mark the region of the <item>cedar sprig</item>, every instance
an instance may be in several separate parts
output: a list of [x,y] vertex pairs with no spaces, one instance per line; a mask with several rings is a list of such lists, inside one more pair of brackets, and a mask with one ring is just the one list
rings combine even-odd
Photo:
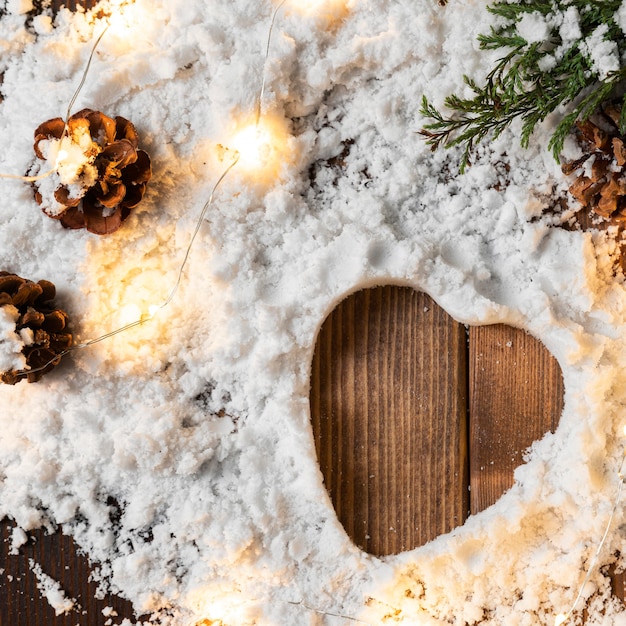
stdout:
[[[518,117],[522,123],[520,143],[525,148],[537,124],[562,105],[569,105],[570,111],[559,120],[548,146],[558,163],[564,142],[577,120],[587,120],[602,102],[616,95],[615,91],[626,76],[626,67],[620,64],[620,68],[600,78],[585,48],[585,41],[600,25],[606,25],[605,40],[615,42],[620,60],[626,52],[626,39],[614,18],[623,0],[550,0],[514,0],[513,2],[499,1],[486,8],[500,19],[497,25],[491,27],[490,33],[478,35],[480,48],[486,50],[503,50],[504,54],[487,75],[483,86],[466,75],[464,79],[474,97],[462,98],[453,94],[445,98],[445,106],[453,112],[449,117],[441,113],[423,96],[420,114],[432,120],[419,131],[433,150],[443,146],[464,146],[460,165],[461,173],[465,169],[475,146],[489,135],[495,139]],[[577,9],[581,36],[575,42],[564,42],[556,25],[552,27],[548,41],[527,42],[518,30],[518,24],[525,14],[538,13],[548,18],[557,17],[572,7]],[[622,106],[619,132],[626,133],[626,106]]]

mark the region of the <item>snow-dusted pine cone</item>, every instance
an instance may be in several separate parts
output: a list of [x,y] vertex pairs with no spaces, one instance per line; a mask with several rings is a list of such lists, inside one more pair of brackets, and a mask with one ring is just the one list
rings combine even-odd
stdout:
[[626,220],[626,138],[619,131],[620,108],[609,102],[593,120],[577,123],[577,136],[584,155],[573,161],[564,163],[561,170],[566,174],[575,174],[576,178],[569,188],[570,192],[584,207],[592,209],[598,215],[620,221]]
[[100,235],[116,231],[142,199],[148,182],[151,177],[151,162],[147,153],[138,148],[138,135],[131,121],[119,116],[113,119],[98,111],[83,109],[70,117],[66,123],[62,118],[53,118],[41,124],[35,131],[34,151],[39,160],[39,173],[54,170],[51,175],[35,182],[35,197],[46,214],[59,220],[67,228],[83,228]]
[[[68,315],[62,310],[54,307],[52,302],[56,293],[55,285],[49,281],[41,280],[36,283],[8,272],[0,271],[0,361],[5,367],[8,362],[10,367],[5,371],[0,371],[0,380],[7,384],[14,384],[24,379],[30,382],[36,382],[60,362],[60,354],[72,345],[72,335],[67,331]],[[40,371],[27,372],[23,370],[36,370],[43,367]]]

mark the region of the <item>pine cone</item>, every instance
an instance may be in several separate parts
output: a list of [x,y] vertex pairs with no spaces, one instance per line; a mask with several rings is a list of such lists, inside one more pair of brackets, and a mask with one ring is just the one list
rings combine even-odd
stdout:
[[14,307],[17,311],[16,332],[27,340],[22,352],[26,360],[26,366],[32,370],[43,368],[42,370],[34,372],[12,370],[0,373],[0,380],[4,383],[13,385],[26,378],[30,382],[36,382],[45,374],[53,369],[61,360],[60,354],[72,345],[72,336],[67,330],[68,317],[65,312],[54,307],[51,301],[56,295],[55,285],[49,281],[41,280],[36,283],[7,272],[0,271],[0,307]]
[[[613,103],[607,103],[596,118],[596,123],[589,120],[576,123],[578,140],[584,152],[583,156],[577,160],[562,164],[562,171],[567,175],[575,173],[576,178],[569,188],[570,193],[578,200],[583,207],[592,209],[598,215],[620,221],[626,220],[626,138],[619,131],[620,108]],[[593,157],[592,162],[586,162]]]
[[35,183],[35,196],[43,211],[49,216],[60,220],[64,227],[73,229],[84,228],[95,234],[103,235],[116,231],[142,199],[148,182],[151,177],[151,162],[147,153],[138,149],[138,135],[132,123],[119,115],[114,120],[98,111],[83,109],[70,117],[66,125],[62,118],[51,119],[41,124],[35,131],[34,151],[38,158],[50,164],[42,166],[42,170],[55,169],[53,180],[54,189],[48,189],[49,183],[44,179]]

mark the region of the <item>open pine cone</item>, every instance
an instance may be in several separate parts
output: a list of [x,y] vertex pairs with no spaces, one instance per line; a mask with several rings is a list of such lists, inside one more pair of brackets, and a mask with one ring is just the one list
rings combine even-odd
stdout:
[[584,153],[582,157],[576,160],[562,164],[562,171],[567,175],[575,173],[576,178],[569,188],[570,193],[580,202],[583,207],[592,209],[598,215],[620,221],[626,220],[626,139],[619,131],[620,110],[614,103],[607,103],[595,119],[577,123],[577,136]]
[[147,153],[138,148],[138,135],[131,121],[119,116],[113,119],[98,111],[83,109],[70,117],[66,123],[62,118],[53,118],[41,124],[35,131],[34,152],[39,159],[48,163],[41,166],[41,171],[55,169],[54,174],[35,183],[35,198],[46,214],[61,221],[66,228],[83,228],[100,235],[116,231],[142,199],[148,182],[151,177],[151,162]]
[[41,280],[36,283],[7,272],[0,271],[0,309],[7,308],[16,320],[16,330],[24,344],[22,351],[28,369],[33,370],[44,368],[39,371],[12,370],[0,373],[0,380],[4,383],[13,385],[26,378],[30,382],[36,382],[60,362],[60,354],[72,345],[72,336],[67,329],[68,317],[65,312],[54,307],[51,301],[56,295],[55,285],[49,281]]

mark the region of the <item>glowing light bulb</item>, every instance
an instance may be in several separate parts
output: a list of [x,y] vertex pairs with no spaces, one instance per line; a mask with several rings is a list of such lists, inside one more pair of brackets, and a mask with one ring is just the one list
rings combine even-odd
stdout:
[[554,626],[560,626],[566,622],[567,621],[567,617],[565,614],[561,613],[555,617]]
[[123,10],[122,6],[117,6],[108,18],[109,32],[114,35],[119,37],[121,36],[128,35],[128,31],[131,26],[131,21],[129,16],[126,11]]
[[247,169],[261,169],[269,160],[271,153],[271,137],[267,129],[255,124],[238,132],[234,137],[232,142],[232,146],[239,154],[240,164]]
[[103,23],[106,27],[106,39],[105,46],[117,54],[123,54],[137,48],[144,42],[150,41],[153,35],[156,22],[153,17],[140,2],[130,2],[126,0],[111,0],[110,9],[104,15]]
[[130,303],[122,307],[119,313],[119,321],[121,325],[125,326],[141,320],[142,314],[140,307],[134,303]]
[[126,304],[119,310],[118,319],[120,325],[124,326],[133,325],[145,322],[152,319],[163,306],[154,304],[147,307],[147,310],[134,303]]
[[53,169],[63,177],[63,183],[69,182],[70,184],[74,182],[78,174],[78,166],[73,168],[70,164],[71,170],[69,176],[63,176],[67,173],[69,157],[69,152],[64,149],[59,149],[54,162]]
[[624,436],[626,436],[626,423],[622,428],[622,433],[623,431]]
[[237,152],[238,156],[237,169],[245,172],[247,176],[259,181],[269,181],[278,177],[283,166],[292,160],[292,156],[289,151],[289,139],[284,120],[265,115],[258,122],[252,121],[238,125],[231,139],[226,143],[229,148]]
[[305,15],[325,18],[330,21],[341,19],[347,13],[346,0],[290,0],[289,6],[300,13]]
[[291,4],[296,6],[300,9],[306,12],[310,12],[322,9],[325,5],[332,4],[327,0],[293,0]]

